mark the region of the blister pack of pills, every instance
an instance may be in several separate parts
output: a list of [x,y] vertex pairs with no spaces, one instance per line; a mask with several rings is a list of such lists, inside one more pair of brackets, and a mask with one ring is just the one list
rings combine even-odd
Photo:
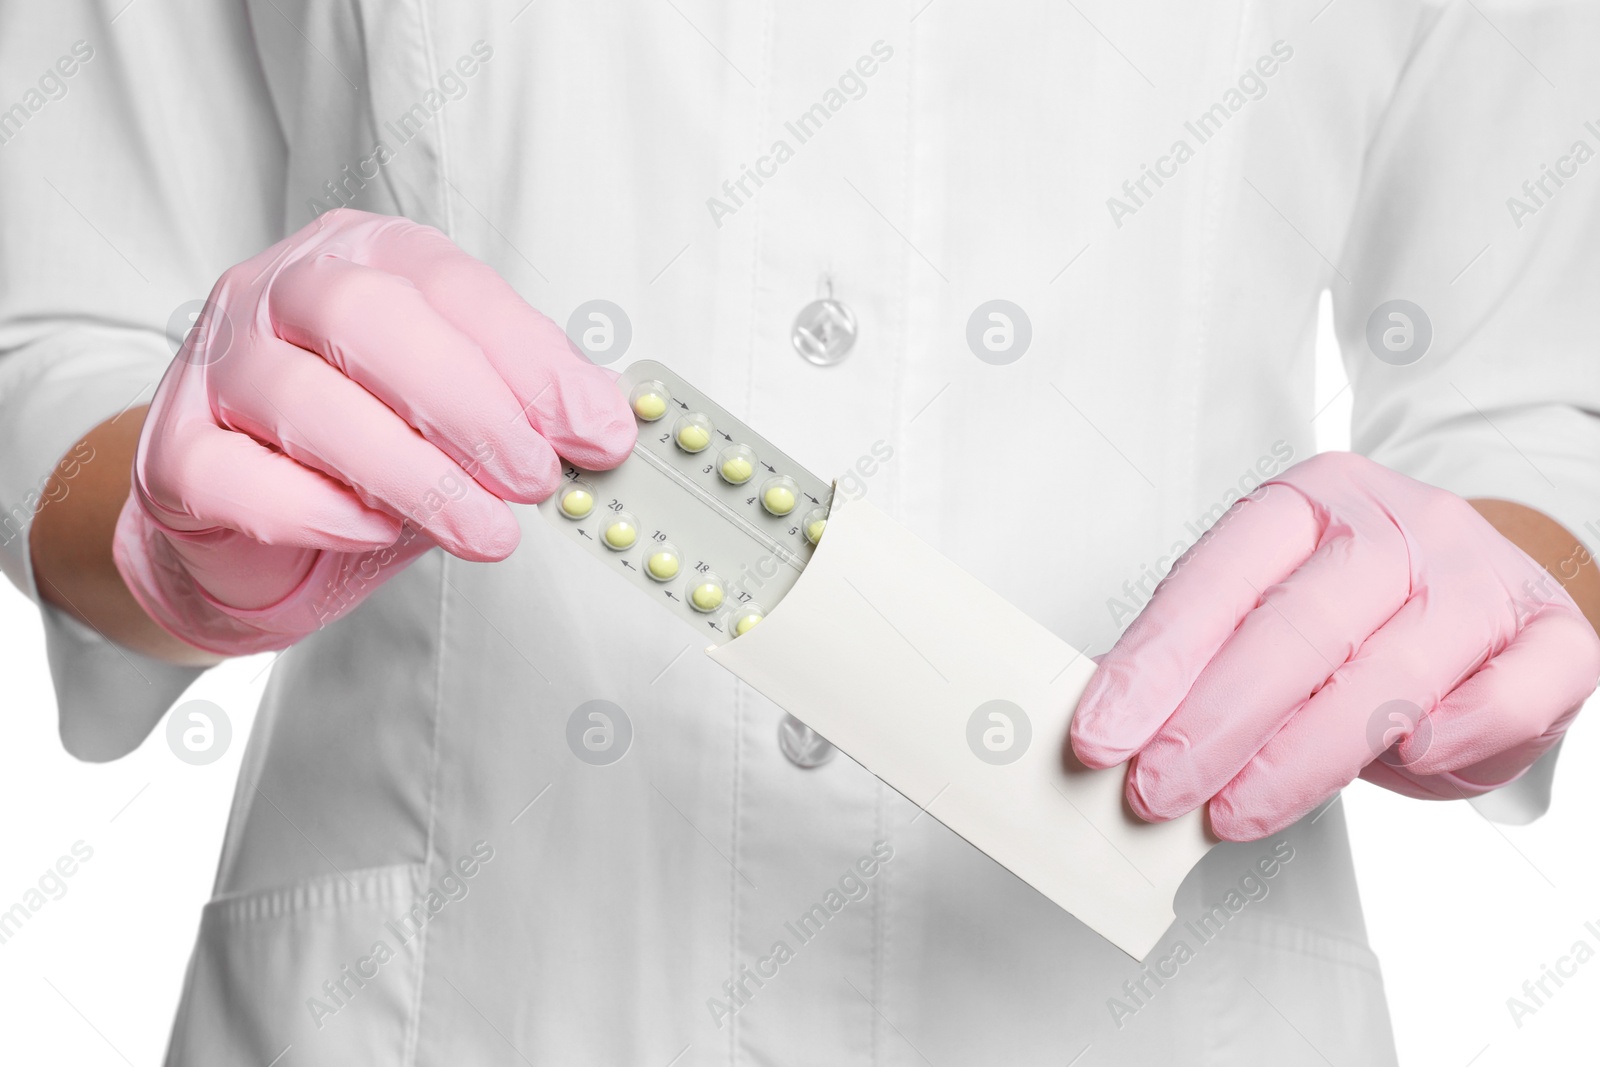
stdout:
[[[648,360],[630,365],[619,380],[640,425],[631,457],[611,471],[586,471],[565,463],[561,489],[538,506],[550,524],[708,637],[707,655],[959,835],[1137,959],[1150,952],[1173,922],[1173,895],[1212,844],[1199,809],[1165,823],[1143,823],[1125,806],[1122,767],[1091,771],[1061,757],[1071,714],[1094,671],[1093,661],[986,587],[868,501],[819,480],[671,370]],[[996,722],[1005,725],[1007,743],[998,749],[990,741]],[[828,525],[826,552],[816,549]]]
[[589,471],[564,462],[562,486],[538,508],[553,526],[720,645],[757,625],[799,578],[825,526],[833,490],[669,368],[654,361],[637,361],[622,372],[618,382],[638,421],[638,438],[630,457],[611,471]]

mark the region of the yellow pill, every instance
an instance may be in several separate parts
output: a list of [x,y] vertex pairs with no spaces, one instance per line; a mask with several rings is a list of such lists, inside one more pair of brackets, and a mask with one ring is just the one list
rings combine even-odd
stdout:
[[570,518],[579,519],[586,517],[591,512],[594,505],[594,498],[589,492],[581,488],[570,488],[562,497],[559,505],[562,512]]
[[637,529],[632,523],[624,519],[616,519],[606,526],[602,535],[607,545],[615,549],[625,549],[631,547],[637,540]]
[[739,618],[734,627],[735,635],[740,637],[762,620],[763,616],[758,613],[750,613]]
[[769,487],[763,495],[762,500],[763,506],[771,513],[775,515],[785,515],[792,511],[796,505],[795,493],[789,487],[780,484]]
[[659,551],[652,554],[646,562],[646,568],[651,577],[663,581],[670,580],[678,575],[680,568],[680,562],[675,553],[668,551]]
[[679,446],[690,453],[703,451],[709,444],[711,440],[711,433],[706,428],[694,423],[688,423],[679,429],[676,439]]
[[741,484],[747,481],[752,477],[754,470],[750,461],[742,456],[735,455],[724,460],[720,469],[721,476],[727,481],[733,484]]
[[815,519],[805,527],[805,534],[807,538],[812,544],[818,544],[826,526],[827,519]]
[[634,400],[633,409],[638,417],[646,421],[654,421],[661,418],[667,412],[667,400],[658,393],[648,392],[639,396]]
[[714,610],[722,604],[724,597],[724,592],[720,585],[712,582],[706,582],[695,587],[690,594],[690,599],[693,606],[699,610],[707,612]]

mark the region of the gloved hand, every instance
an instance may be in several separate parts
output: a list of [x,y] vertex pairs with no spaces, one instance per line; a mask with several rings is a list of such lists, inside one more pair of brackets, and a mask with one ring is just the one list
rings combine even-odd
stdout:
[[1125,796],[1137,815],[1148,820],[1168,820],[1208,802],[1212,827],[1224,839],[1254,840],[1289,826],[1359,776],[1406,795],[1448,799],[1481,794],[1514,780],[1558,740],[1600,676],[1600,638],[1550,574],[1499,533],[1464,500],[1349,453],[1329,453],[1299,463],[1238,504],[1178,561],[1142,612],[1098,666],[1069,729],[1073,750],[1089,767],[1110,767],[1131,757]]
[[350,609],[434,544],[470,561],[503,560],[519,542],[518,522],[504,501],[534,503],[554,492],[560,479],[559,454],[589,469],[610,468],[625,458],[635,441],[635,419],[607,373],[573,352],[560,328],[525,303],[495,271],[464,253],[439,231],[402,219],[337,209],[223,275],[156,393],[138,444],[130,496],[119,517],[113,549],[118,568],[140,605],[166,630],[192,645],[225,655],[284,648]]

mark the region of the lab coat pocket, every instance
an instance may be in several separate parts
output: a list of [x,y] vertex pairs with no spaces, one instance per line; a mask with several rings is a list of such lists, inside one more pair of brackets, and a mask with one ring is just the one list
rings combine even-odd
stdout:
[[167,1059],[168,1067],[216,1067],[223,1064],[401,1064],[413,1034],[420,979],[420,924],[414,924],[410,913],[423,881],[423,865],[409,864],[334,873],[263,891],[220,897],[206,905]]
[[[1294,921],[1272,918],[1225,936],[1235,941],[1219,959],[1224,973],[1215,987],[1231,991],[1223,1002],[1211,1004],[1213,1031],[1222,1049],[1271,1048],[1272,1052],[1261,1059],[1283,1067],[1324,1067],[1328,1064],[1360,1064],[1364,1067],[1396,1067],[1396,1054],[1378,958],[1364,943]],[[1217,1063],[1237,1063],[1236,1057],[1218,1057]]]

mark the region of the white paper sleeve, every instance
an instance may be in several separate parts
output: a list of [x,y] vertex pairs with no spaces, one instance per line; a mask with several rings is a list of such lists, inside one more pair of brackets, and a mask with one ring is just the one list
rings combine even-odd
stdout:
[[1094,668],[1092,660],[1038,624],[863,499],[850,501],[836,491],[825,534],[800,580],[756,628],[707,654],[979,849],[1135,958],[1143,958],[1172,923],[1174,894],[1188,872],[1214,844],[1198,811],[1167,823],[1144,824],[1123,803],[1124,767],[1091,772],[1075,760],[1066,741],[1069,718]]

